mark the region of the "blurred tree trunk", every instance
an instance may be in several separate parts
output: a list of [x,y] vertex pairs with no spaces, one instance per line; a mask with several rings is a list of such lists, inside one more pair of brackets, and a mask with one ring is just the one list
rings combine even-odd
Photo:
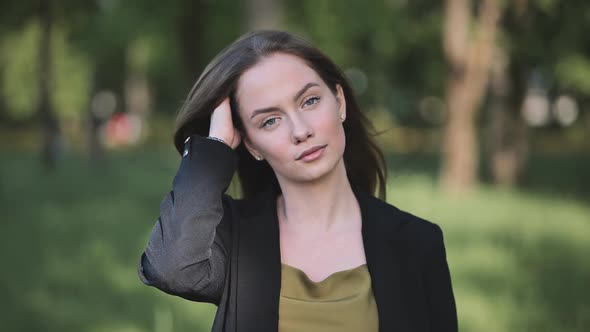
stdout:
[[488,144],[491,172],[495,184],[502,186],[509,187],[516,185],[526,163],[528,152],[528,133],[527,126],[521,115],[521,110],[526,88],[526,81],[523,76],[522,64],[514,63],[509,64],[505,52],[498,48],[494,60],[491,77],[490,94],[491,100],[489,112],[488,133]]
[[133,127],[133,136],[130,143],[132,144],[136,144],[146,135],[147,119],[148,118],[152,100],[150,87],[145,68],[128,68],[128,73],[125,81],[124,94],[126,109],[130,117],[134,117],[138,120],[137,127]]
[[[490,117],[488,135],[491,173],[495,184],[507,187],[513,187],[517,184],[528,159],[529,146],[528,127],[521,114],[524,100],[528,86],[527,71],[528,61],[517,56],[508,57],[505,50],[497,48],[491,77],[491,94]],[[528,9],[529,4],[527,0],[517,0],[512,3],[513,9],[507,20],[511,28],[510,33],[517,41],[530,35]]]
[[52,13],[52,2],[49,0],[39,0],[39,14],[41,30],[39,53],[39,97],[38,112],[40,119],[43,133],[42,138],[42,162],[45,169],[54,169],[57,165],[57,161],[61,148],[61,134],[58,120],[55,115],[51,102],[51,85],[53,77],[52,66],[52,50],[51,45],[53,20]]
[[180,48],[186,75],[185,80],[188,86],[192,86],[205,66],[206,61],[203,50],[204,44],[204,33],[207,28],[207,18],[210,11],[208,1],[204,0],[184,0],[181,6],[181,11],[177,27]]
[[249,30],[272,29],[277,29],[281,27],[283,22],[282,11],[282,0],[249,0],[246,2],[247,10],[247,22]]
[[[121,109],[119,101],[124,90],[124,76],[120,74],[125,72],[126,67],[125,56],[125,49],[120,47],[112,47],[108,49],[100,50],[99,55],[95,58],[92,79],[90,104],[88,110],[87,119],[88,123],[88,157],[91,166],[96,169],[100,169],[104,167],[108,161],[105,157],[104,137],[102,137],[101,132],[102,127],[111,117],[115,111],[121,111]],[[105,98],[105,94],[110,96],[110,98]]]
[[[445,8],[445,26],[443,44],[445,53],[449,66],[449,73],[447,83],[447,101],[448,116],[443,135],[441,181],[444,190],[454,193],[461,193],[471,190],[476,184],[478,165],[478,142],[474,120],[476,112],[479,107],[488,82],[490,65],[495,43],[498,22],[500,15],[499,4],[497,0],[484,0],[479,2],[478,15],[473,19],[471,11],[471,2],[467,0],[447,0]],[[470,28],[474,19],[473,24],[474,30],[472,35]]]
[[100,138],[100,127],[102,122],[97,113],[93,104],[94,99],[98,90],[96,86],[99,86],[97,68],[95,68],[92,77],[93,82],[91,90],[91,101],[88,110],[88,142],[88,156],[91,166],[96,167],[104,160],[104,153],[102,144]]

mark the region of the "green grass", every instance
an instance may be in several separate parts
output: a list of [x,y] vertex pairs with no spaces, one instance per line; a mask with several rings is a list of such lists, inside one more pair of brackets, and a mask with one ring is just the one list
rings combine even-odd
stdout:
[[430,177],[406,175],[401,175],[391,179],[388,191],[390,195],[389,200],[399,207],[439,224],[443,228],[447,250],[447,259],[451,270],[462,331],[590,331],[590,299],[587,291],[590,280],[590,207],[576,200],[563,199],[559,196],[538,195],[484,187],[474,194],[460,199],[447,197],[439,191]]
[[[2,225],[0,288],[3,299],[0,304],[4,331],[209,331],[215,309],[212,305],[194,303],[170,296],[140,283],[135,270],[137,261],[159,212],[159,203],[169,188],[179,160],[172,150],[154,148],[148,151],[130,151],[108,155],[104,165],[88,165],[81,157],[67,156],[58,170],[50,174],[39,169],[37,157],[29,153],[0,155],[0,207],[3,216]],[[584,199],[573,199],[565,195],[510,191],[484,187],[468,197],[456,200],[437,191],[432,175],[392,172],[388,193],[389,201],[401,208],[437,223],[443,228],[459,313],[461,331],[590,331],[590,299],[587,289],[590,282],[590,210]]]
[[0,258],[3,263],[0,279],[3,297],[0,308],[3,313],[3,331],[209,331],[215,307],[207,304],[192,303],[160,292],[144,285],[138,279],[135,267],[158,215],[160,201],[171,185],[171,176],[175,174],[178,158],[169,150],[162,151],[122,153],[109,157],[105,166],[92,168],[79,158],[70,157],[62,161],[62,168],[52,174],[46,174],[39,169],[37,159],[30,155],[0,157],[1,182],[2,237],[0,244]]

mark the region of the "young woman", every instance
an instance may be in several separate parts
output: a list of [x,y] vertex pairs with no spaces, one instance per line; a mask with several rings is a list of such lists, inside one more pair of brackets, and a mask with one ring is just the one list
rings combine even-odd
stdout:
[[[306,41],[287,32],[259,31],[243,36],[220,53],[205,69],[190,93],[178,117],[174,143],[182,158],[171,191],[160,204],[160,215],[139,264],[139,275],[142,281],[165,292],[191,300],[214,303],[218,306],[212,331],[457,331],[457,316],[442,232],[439,226],[403,211],[385,201],[386,168],[383,155],[370,136],[370,123],[360,111],[345,77],[332,61]],[[237,169],[243,195],[240,200],[225,193]],[[379,185],[379,198],[373,196]]]

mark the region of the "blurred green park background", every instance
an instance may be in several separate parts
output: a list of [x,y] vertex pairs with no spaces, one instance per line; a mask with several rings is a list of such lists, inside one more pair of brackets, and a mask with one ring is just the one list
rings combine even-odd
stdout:
[[590,105],[590,3],[582,0],[442,1],[375,0],[371,1],[295,0],[179,0],[9,1],[0,4],[0,209],[3,213],[0,280],[2,331],[209,331],[216,307],[175,298],[140,284],[135,267],[158,215],[160,200],[170,188],[180,159],[172,144],[174,117],[196,78],[211,58],[245,31],[264,28],[286,29],[306,37],[327,53],[348,75],[363,109],[373,121],[389,165],[388,202],[438,224],[443,228],[456,299],[461,331],[590,331]]

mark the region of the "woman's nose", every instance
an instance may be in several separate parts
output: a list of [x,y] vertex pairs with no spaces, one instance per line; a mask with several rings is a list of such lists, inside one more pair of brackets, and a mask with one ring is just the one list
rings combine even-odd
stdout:
[[306,121],[301,114],[297,114],[292,117],[292,139],[295,144],[297,144],[306,140],[313,135],[313,130]]

